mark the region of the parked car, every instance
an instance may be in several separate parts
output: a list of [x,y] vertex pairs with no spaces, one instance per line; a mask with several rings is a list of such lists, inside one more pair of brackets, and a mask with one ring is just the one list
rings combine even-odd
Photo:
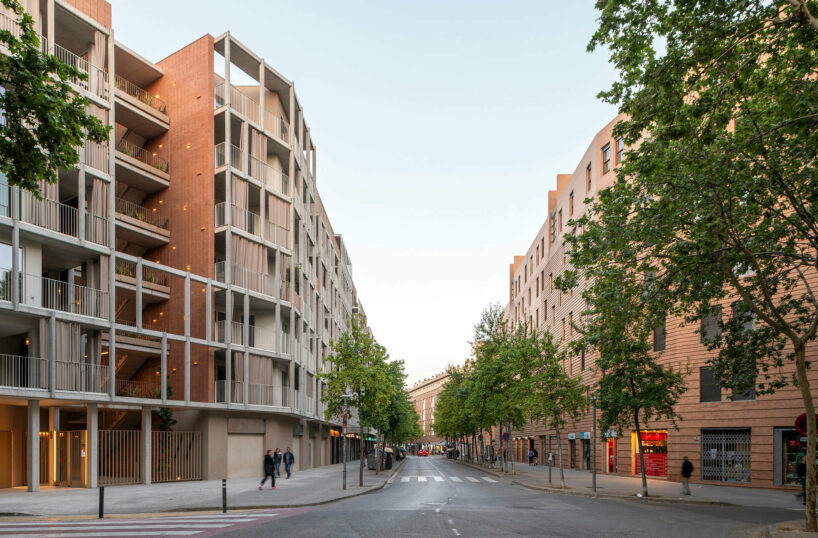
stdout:
[[418,456],[428,456],[429,454],[427,450],[423,449],[422,449],[418,451]]

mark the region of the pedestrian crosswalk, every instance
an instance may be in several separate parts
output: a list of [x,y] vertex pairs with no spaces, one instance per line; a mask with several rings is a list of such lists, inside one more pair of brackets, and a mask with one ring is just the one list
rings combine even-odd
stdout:
[[0,521],[0,536],[53,537],[117,537],[140,536],[197,536],[202,537],[225,533],[271,520],[281,515],[281,512],[258,511],[228,514],[128,518],[55,520]]
[[418,475],[414,476],[402,476],[400,481],[404,483],[414,482],[425,483],[433,480],[435,482],[444,482],[448,481],[458,483],[462,483],[464,479],[469,482],[474,483],[497,483],[497,480],[486,476],[480,477],[467,476],[465,477],[438,475]]

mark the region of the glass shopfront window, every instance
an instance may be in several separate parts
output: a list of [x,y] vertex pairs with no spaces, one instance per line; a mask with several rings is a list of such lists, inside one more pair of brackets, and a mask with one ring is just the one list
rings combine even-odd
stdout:
[[800,481],[797,472],[797,467],[804,460],[806,449],[806,437],[802,437],[794,428],[776,428],[774,431],[774,438],[775,458],[774,462],[775,472],[774,481],[775,485],[790,486],[796,486],[800,487]]
[[[649,430],[641,432],[641,437],[644,456],[646,475],[656,477],[666,477],[668,470],[667,447],[668,437],[667,430]],[[641,464],[638,451],[639,447],[636,432],[632,432],[631,446],[633,474],[637,475],[641,474]]]

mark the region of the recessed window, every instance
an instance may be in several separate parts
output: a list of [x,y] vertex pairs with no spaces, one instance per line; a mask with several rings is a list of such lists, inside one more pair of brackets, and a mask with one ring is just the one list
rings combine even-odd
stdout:
[[654,329],[653,336],[653,351],[664,351],[666,348],[666,325],[664,320],[661,326]]
[[610,171],[611,163],[611,150],[610,143],[609,143],[602,147],[602,173],[604,174]]
[[616,146],[615,161],[617,165],[621,163],[623,158],[624,150],[624,143],[622,138],[619,137],[615,139]]
[[556,220],[556,211],[551,214],[550,220],[550,244],[555,242],[557,233]]
[[558,213],[558,232],[562,233],[563,225],[563,219],[562,210],[560,209]]
[[715,306],[710,308],[708,314],[702,318],[700,329],[700,342],[703,344],[708,345],[716,341],[721,335],[721,328],[719,323],[721,319],[721,306]]
[[740,322],[745,331],[754,331],[756,327],[756,317],[745,305],[744,301],[737,301],[732,303],[731,310],[732,319]]
[[589,162],[586,168],[586,194],[590,193],[592,189],[592,166]]
[[571,191],[569,195],[569,218],[572,218],[574,213],[574,191]]
[[585,349],[583,348],[580,353],[581,353],[581,370],[583,370],[584,371],[586,366],[585,357]]
[[569,320],[568,324],[569,336],[573,336],[573,313],[569,311]]
[[714,373],[710,367],[700,367],[700,402],[721,402],[721,388],[716,378]]
[[564,318],[562,318],[562,338],[565,339],[566,335],[566,319]]

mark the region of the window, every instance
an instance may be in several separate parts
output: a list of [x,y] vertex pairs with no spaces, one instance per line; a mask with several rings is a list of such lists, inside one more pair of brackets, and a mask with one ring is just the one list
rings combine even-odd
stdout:
[[701,476],[703,481],[734,482],[749,483],[751,479],[751,430],[747,428],[728,428],[723,429],[701,429]]
[[615,152],[616,150],[615,157],[615,164],[619,164],[622,162],[624,150],[624,143],[622,137],[615,138],[616,147]]
[[540,281],[541,283],[541,288],[543,292],[545,288],[545,281],[544,274],[544,270],[542,270],[541,273]]
[[569,311],[569,322],[568,324],[569,336],[573,337],[573,313]]
[[556,226],[556,212],[557,211],[553,212],[550,218],[550,244],[554,242],[555,242],[556,238],[557,231]]
[[562,210],[560,209],[558,213],[558,232],[562,233],[563,225]]
[[527,291],[528,299],[529,306],[530,305],[532,304],[531,297],[531,288],[530,287]]
[[561,247],[562,263],[562,265],[565,265],[566,261],[565,248],[565,243],[564,241]]
[[538,297],[539,297],[540,287],[540,280],[538,276],[535,283],[536,295]]
[[555,324],[556,315],[555,311],[555,307],[556,306],[552,305],[551,316],[552,314],[552,328]]
[[583,370],[584,371],[586,366],[585,357],[585,348],[581,349],[581,370]]
[[700,402],[721,402],[721,388],[711,368],[709,367],[700,367]]
[[701,321],[700,334],[700,339],[701,343],[707,345],[712,343],[721,336],[721,329],[719,323],[721,319],[721,306],[713,306],[708,313]]
[[548,316],[548,309],[547,300],[542,304],[544,304],[543,309],[543,317],[544,321],[547,320]]
[[537,263],[539,263],[540,259],[540,249],[539,245],[536,247],[536,251]]
[[534,262],[534,258],[532,254],[530,257],[530,260],[529,273],[530,275],[533,271]]
[[540,250],[543,258],[545,256],[544,241],[544,237],[541,238]]
[[528,271],[527,265],[525,266],[524,267],[523,278],[524,278],[523,282],[524,284],[527,283]]
[[558,305],[561,306],[562,306],[562,291],[558,292]]
[[572,190],[569,195],[569,218],[572,218],[574,213],[574,193]]
[[610,163],[611,157],[611,150],[610,143],[609,143],[602,147],[602,173],[604,174],[610,171],[611,161]]
[[732,396],[733,401],[752,401],[756,399],[756,394],[755,381],[752,387],[741,393],[738,393],[733,389]]
[[536,321],[537,319],[536,325],[538,329],[540,324],[539,310],[538,308],[536,311]]
[[653,351],[657,352],[660,351],[664,351],[666,348],[666,324],[663,319],[662,325],[654,329],[653,338]]
[[549,277],[549,294],[553,293],[553,274],[550,274]]
[[748,309],[743,301],[732,302],[731,309],[732,320],[737,321],[743,326],[744,330],[750,332],[755,330],[756,318],[754,314]]
[[589,162],[586,168],[586,194],[590,193],[592,189],[592,166],[590,162]]
[[566,335],[566,319],[564,318],[562,318],[562,338],[565,339]]

